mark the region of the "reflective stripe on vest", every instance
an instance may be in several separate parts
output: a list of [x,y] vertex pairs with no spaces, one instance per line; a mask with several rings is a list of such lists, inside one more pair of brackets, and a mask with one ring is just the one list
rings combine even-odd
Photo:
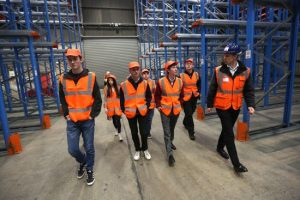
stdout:
[[179,99],[182,87],[182,81],[181,79],[176,77],[175,82],[174,80],[174,84],[172,87],[170,82],[166,77],[159,79],[159,84],[161,88],[162,93],[161,104],[161,110],[166,116],[170,115],[170,114],[172,110],[174,115],[178,115],[180,113],[181,109],[181,105]]
[[240,109],[242,105],[243,93],[244,85],[247,79],[248,79],[250,75],[250,71],[249,67],[246,71],[238,75],[233,79],[231,77],[224,73],[220,72],[220,66],[215,69],[215,70],[218,87],[214,103],[214,107],[225,110],[229,109],[231,107],[236,110]]
[[63,87],[63,89],[65,96],[66,101],[68,105],[69,115],[72,121],[76,122],[79,121],[84,121],[89,119],[94,99],[92,95],[94,85],[96,78],[95,74],[91,72],[88,72],[88,74],[89,75],[81,77],[78,81],[76,85],[73,80],[64,78],[63,75],[60,77],[60,81]]
[[147,113],[147,108],[145,96],[146,91],[148,83],[144,80],[141,82],[139,84],[136,90],[133,85],[127,80],[124,82],[123,82],[121,86],[123,90],[125,102],[124,101],[125,113],[126,117],[130,119],[134,117],[135,117],[137,109],[142,116],[145,116]]
[[194,72],[191,78],[190,78],[188,74],[182,72],[180,76],[183,82],[183,90],[184,96],[183,100],[185,101],[189,101],[193,93],[195,97],[198,97],[200,95],[198,91],[197,82],[199,78],[199,76],[197,72]]
[[64,91],[65,96],[80,95],[91,95],[92,93],[93,88],[92,87],[92,74],[90,71],[88,74],[88,86],[86,91],[66,91],[66,79],[63,79],[62,83]]

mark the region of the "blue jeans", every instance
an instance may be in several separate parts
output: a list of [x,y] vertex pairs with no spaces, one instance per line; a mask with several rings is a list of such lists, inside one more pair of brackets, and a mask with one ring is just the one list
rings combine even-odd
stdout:
[[[89,170],[93,171],[94,161],[95,156],[94,141],[94,131],[95,123],[94,118],[90,120],[77,122],[76,123],[70,120],[67,120],[67,132],[68,152],[69,152],[71,156],[75,158],[77,162],[82,163],[86,163],[86,169]],[[81,133],[82,135],[84,145],[85,153],[83,153],[80,149],[79,145],[80,137]]]
[[146,129],[146,134],[148,137],[151,133],[150,134],[151,130],[152,121],[154,114],[154,109],[149,109],[147,115],[147,120],[146,124],[147,122]]

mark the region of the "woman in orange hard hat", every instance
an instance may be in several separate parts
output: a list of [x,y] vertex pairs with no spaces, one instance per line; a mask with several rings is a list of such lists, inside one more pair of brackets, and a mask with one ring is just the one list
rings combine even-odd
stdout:
[[175,161],[173,154],[173,150],[177,150],[173,143],[174,137],[174,131],[181,109],[181,105],[183,96],[182,89],[183,84],[181,79],[176,76],[178,71],[177,66],[178,62],[174,61],[169,61],[164,64],[164,68],[166,72],[166,76],[160,79],[157,83],[155,95],[155,101],[157,109],[160,111],[161,118],[164,134],[164,138],[166,150],[167,151],[168,163],[170,167],[174,167]]
[[190,140],[195,140],[195,134],[194,127],[193,114],[196,110],[197,100],[200,99],[201,85],[201,81],[200,77],[198,73],[194,71],[194,63],[192,58],[190,58],[185,61],[185,69],[184,73],[181,73],[180,76],[183,82],[183,91],[184,95],[183,100],[183,106],[185,114],[183,122],[184,126],[188,131]]
[[121,121],[120,121],[122,113],[120,106],[119,90],[117,84],[116,77],[113,75],[111,74],[107,76],[107,84],[104,88],[104,103],[103,105],[105,109],[106,114],[108,118],[112,118],[113,124],[116,130],[115,135],[119,137],[119,141],[122,142],[123,140],[121,133]]
[[145,80],[147,81],[151,90],[152,94],[152,98],[150,106],[148,111],[147,126],[147,130],[146,128],[148,139],[150,139],[152,138],[151,131],[152,120],[154,115],[155,102],[154,96],[155,92],[156,86],[155,80],[150,79],[149,70],[150,69],[144,68],[142,71],[142,75],[144,79]]

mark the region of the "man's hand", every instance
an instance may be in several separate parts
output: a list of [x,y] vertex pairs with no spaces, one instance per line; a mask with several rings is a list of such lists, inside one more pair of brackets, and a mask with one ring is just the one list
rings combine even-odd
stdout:
[[212,112],[212,108],[207,108],[208,113],[209,112]]
[[66,120],[71,120],[69,115],[67,115],[66,118]]
[[162,107],[157,107],[158,111],[161,111]]
[[255,113],[255,109],[252,107],[248,107],[249,114],[251,115]]
[[90,115],[89,117],[89,120],[93,119]]

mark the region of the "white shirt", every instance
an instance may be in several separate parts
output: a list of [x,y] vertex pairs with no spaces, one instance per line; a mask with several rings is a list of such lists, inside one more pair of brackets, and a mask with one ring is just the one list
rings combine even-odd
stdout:
[[233,66],[227,65],[227,66],[229,69],[232,75],[233,76],[235,72],[236,72],[239,66],[239,65],[238,61],[235,68],[231,67]]

